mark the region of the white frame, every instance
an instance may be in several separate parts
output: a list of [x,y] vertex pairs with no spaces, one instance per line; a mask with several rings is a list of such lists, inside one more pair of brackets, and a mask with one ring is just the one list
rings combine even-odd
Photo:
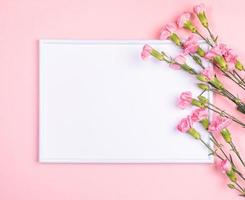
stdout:
[[[179,160],[173,159],[154,159],[150,160],[134,159],[133,160],[127,159],[105,159],[99,160],[79,158],[69,158],[71,157],[60,159],[51,158],[46,158],[42,155],[43,149],[43,143],[45,139],[42,132],[42,125],[43,115],[42,117],[43,110],[42,101],[43,103],[42,97],[43,87],[42,82],[42,78],[46,73],[42,70],[43,60],[42,49],[43,45],[50,44],[72,44],[76,45],[83,44],[139,44],[143,44],[147,43],[154,44],[161,44],[165,43],[169,45],[170,41],[148,40],[120,40],[122,41],[114,40],[97,40],[93,41],[81,40],[40,40],[39,43],[39,81],[40,79],[39,88],[40,93],[39,98],[39,161],[43,163],[213,163],[214,161],[213,156],[210,156],[206,159],[186,159],[182,160],[178,159]],[[213,97],[212,93],[209,93],[209,99],[212,103]],[[211,142],[208,143],[212,146]]]

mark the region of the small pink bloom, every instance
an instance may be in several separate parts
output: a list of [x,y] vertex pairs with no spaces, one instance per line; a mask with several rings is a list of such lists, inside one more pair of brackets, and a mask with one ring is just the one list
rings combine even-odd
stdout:
[[228,71],[232,71],[236,69],[235,67],[235,63],[231,62],[229,63],[228,64]]
[[183,53],[179,54],[174,60],[179,64],[174,63],[169,65],[171,66],[170,67],[176,70],[182,69],[181,68],[180,64],[181,65],[182,65],[186,63],[186,59],[184,54]]
[[186,92],[181,93],[178,99],[177,100],[177,105],[179,108],[183,109],[191,105],[192,101],[192,93],[190,91],[186,91]]
[[232,120],[228,118],[220,116],[221,115],[217,115],[211,122],[208,128],[209,132],[214,133],[214,134],[218,133],[231,124]]
[[231,166],[228,160],[224,160],[216,162],[216,165],[219,170],[224,174],[230,171],[231,170]]
[[175,59],[176,62],[182,65],[186,63],[186,58],[184,54],[179,54]]
[[177,130],[184,133],[188,131],[192,126],[192,122],[189,116],[186,116],[188,117],[182,119],[177,126]]
[[184,13],[180,16],[178,17],[177,22],[176,22],[178,27],[181,28],[183,28],[185,23],[186,23],[186,22],[191,20],[191,15],[192,17],[191,13],[187,12]]
[[165,40],[169,38],[171,34],[172,33],[170,33],[166,30],[161,30],[160,35],[160,40]]
[[198,5],[194,6],[193,10],[196,15],[198,15],[198,14],[206,11],[205,5],[203,4]]
[[219,44],[218,46],[221,52],[221,53],[224,57],[227,62],[230,62],[235,63],[237,58],[237,56],[232,49],[228,48],[227,45],[223,44]]
[[170,64],[170,67],[175,70],[180,70],[181,68],[181,66],[177,64],[172,64],[174,63]]
[[175,23],[170,23],[166,25],[165,28],[165,29],[171,33],[172,33],[176,32],[177,28]]
[[194,110],[191,115],[190,118],[191,116],[191,120],[194,124],[194,122],[198,122],[202,120],[207,118],[208,116],[208,111],[207,109],[199,108],[195,110]]
[[183,45],[184,51],[186,54],[193,53],[195,53],[197,50],[199,46],[197,41],[198,41],[197,37],[193,34],[191,34],[184,43]]
[[235,64],[237,60],[237,56],[232,49],[229,49],[229,51],[228,49],[224,55],[225,60],[229,63],[231,63]]
[[205,57],[205,58],[209,59],[213,59],[214,57],[218,55],[222,55],[222,50],[221,50],[219,45],[217,45],[215,46],[208,51],[206,52]]
[[222,43],[220,44],[217,45],[217,46],[220,50],[221,54],[224,55],[227,51],[228,49],[226,45]]
[[147,59],[150,55],[153,49],[152,47],[147,44],[146,45],[145,44],[141,53],[141,57],[143,60]]
[[176,32],[177,28],[175,23],[170,23],[168,24],[160,30],[160,39],[163,40],[168,39],[171,34],[175,32]]
[[212,80],[215,76],[215,72],[213,66],[209,66],[211,67],[208,67],[203,70],[202,70],[201,74],[207,78],[208,80]]

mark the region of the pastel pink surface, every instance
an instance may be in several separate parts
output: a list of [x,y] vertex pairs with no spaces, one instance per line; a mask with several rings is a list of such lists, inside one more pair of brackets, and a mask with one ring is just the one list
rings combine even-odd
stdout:
[[[175,200],[180,199],[212,199],[216,198],[225,200],[232,199],[239,199],[234,192],[229,190],[225,185],[228,181],[216,171],[212,165],[204,164],[126,164],[122,165],[116,164],[95,165],[91,164],[41,164],[37,163],[38,146],[38,39],[120,39],[157,39],[161,26],[174,19],[183,11],[192,10],[192,6],[200,2],[192,0],[140,0],[120,0],[51,0],[0,0],[0,92],[0,200],[7,200],[40,200],[49,200],[53,199],[66,200],[97,200],[133,200],[138,199],[145,200],[152,199],[156,200],[165,199]],[[245,4],[243,0],[235,0],[231,1],[225,0],[210,0],[204,2],[207,6],[210,23],[217,33],[221,33],[220,39],[236,50],[240,55],[241,59],[245,60],[245,52],[242,45],[245,44],[244,11]],[[234,137],[243,155],[245,155],[245,146],[241,144],[245,137],[244,131],[237,129]],[[226,107],[227,101],[218,98],[219,104]],[[234,87],[230,83],[230,88]]]

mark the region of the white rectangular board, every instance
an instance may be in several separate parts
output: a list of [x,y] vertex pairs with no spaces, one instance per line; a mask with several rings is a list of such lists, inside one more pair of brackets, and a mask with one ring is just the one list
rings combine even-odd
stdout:
[[[171,69],[166,63],[157,61],[152,58],[144,62],[140,57],[141,49],[146,43],[173,56],[177,55],[180,51],[175,45],[168,41],[132,41],[100,41],[64,40],[40,40],[39,51],[40,55],[39,112],[39,144],[39,161],[46,163],[213,163],[213,157],[208,155],[208,151],[200,142],[195,140],[188,135],[176,131],[176,124],[192,110],[181,110],[176,107],[176,98],[182,92],[187,90],[199,95],[200,91],[195,85],[197,80],[184,72]],[[207,134],[200,128],[204,141],[210,142]],[[189,58],[188,63],[195,65]]]

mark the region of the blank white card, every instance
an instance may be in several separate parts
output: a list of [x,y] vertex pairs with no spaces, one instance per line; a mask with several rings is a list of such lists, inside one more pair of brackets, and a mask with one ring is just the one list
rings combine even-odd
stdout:
[[[172,56],[176,56],[179,51],[172,42],[164,41],[110,41],[40,40],[40,124],[40,145],[39,158],[40,162],[57,163],[208,163],[213,162],[212,156],[208,156],[208,151],[203,145],[186,134],[176,131],[176,125],[180,119],[189,114],[192,110],[181,110],[176,107],[176,99],[182,91],[191,91],[195,94],[199,94],[200,90],[195,86],[196,80],[185,72],[171,69],[165,62],[158,62],[152,58],[144,62],[140,57],[142,48],[146,42],[159,50],[163,51]],[[208,135],[200,128],[203,139],[209,144]],[[189,58],[188,63],[195,65]]]

